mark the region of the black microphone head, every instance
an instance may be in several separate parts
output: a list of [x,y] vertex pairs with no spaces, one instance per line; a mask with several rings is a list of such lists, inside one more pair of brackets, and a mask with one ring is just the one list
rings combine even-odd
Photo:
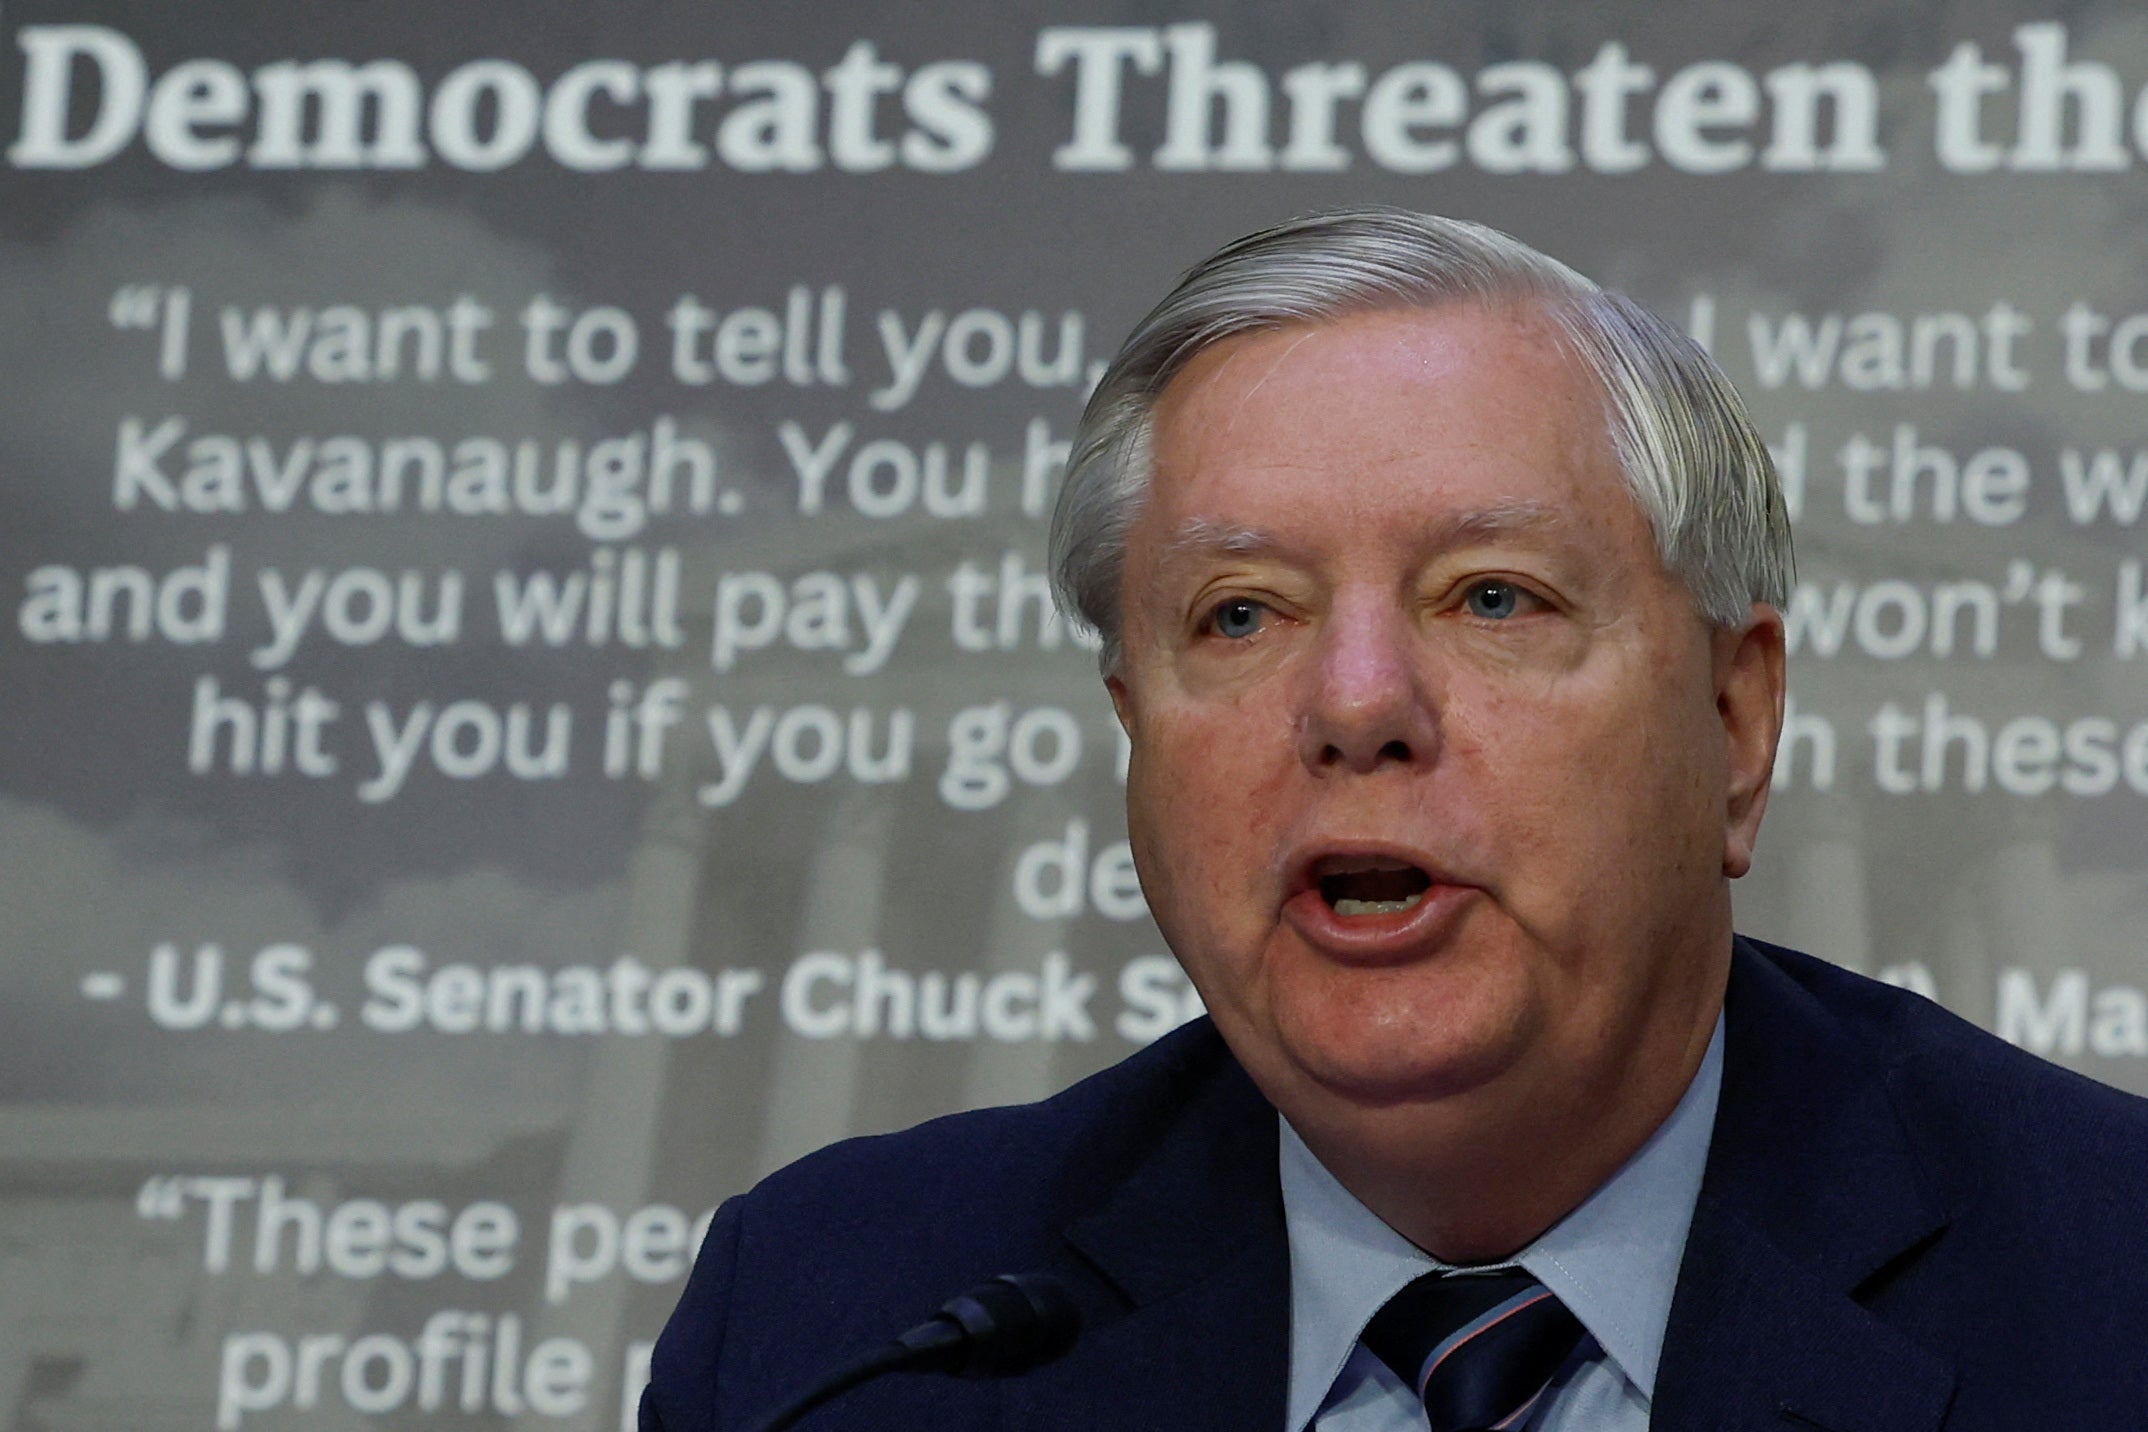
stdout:
[[954,1324],[964,1334],[959,1342],[945,1349],[933,1361],[947,1370],[966,1376],[1001,1376],[1025,1371],[1056,1359],[1071,1349],[1079,1336],[1081,1317],[1072,1295],[1056,1277],[1043,1273],[1000,1275],[952,1299],[943,1306],[933,1322]]

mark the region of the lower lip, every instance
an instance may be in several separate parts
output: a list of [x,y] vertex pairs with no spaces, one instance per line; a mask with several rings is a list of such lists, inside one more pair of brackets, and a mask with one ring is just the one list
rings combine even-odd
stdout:
[[1282,910],[1286,920],[1301,936],[1320,950],[1348,962],[1379,963],[1399,962],[1426,954],[1449,936],[1462,911],[1478,891],[1470,885],[1436,884],[1428,888],[1415,906],[1391,913],[1345,916],[1338,913],[1315,886],[1289,899]]

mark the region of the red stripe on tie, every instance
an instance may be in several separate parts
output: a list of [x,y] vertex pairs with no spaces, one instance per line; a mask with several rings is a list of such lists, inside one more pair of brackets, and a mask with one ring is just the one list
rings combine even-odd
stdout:
[[1418,1396],[1423,1398],[1432,1378],[1449,1357],[1485,1332],[1552,1295],[1548,1290],[1540,1289],[1537,1293],[1496,1313],[1461,1331],[1422,1371],[1417,1384]]
[[1490,1432],[1502,1432],[1506,1429],[1520,1426],[1543,1396],[1544,1391],[1548,1389],[1548,1382],[1545,1388],[1541,1388],[1526,1401],[1515,1411],[1494,1425]]

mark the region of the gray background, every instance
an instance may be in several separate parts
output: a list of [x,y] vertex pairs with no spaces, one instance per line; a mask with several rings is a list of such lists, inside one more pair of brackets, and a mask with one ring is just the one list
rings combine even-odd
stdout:
[[[1082,314],[1085,360],[1100,357],[1183,266],[1222,240],[1303,208],[1383,200],[1502,226],[1681,321],[1711,298],[1717,351],[1775,442],[1804,427],[1801,577],[1823,599],[1839,584],[1993,582],[2020,561],[2082,583],[2069,658],[2039,648],[2033,604],[2004,605],[1993,652],[1795,659],[1794,699],[1836,727],[1835,782],[1813,790],[1807,750],[1773,806],[1758,868],[1737,892],[1743,928],[1918,987],[2102,1080],[2146,1092],[2141,793],[1963,791],[1956,745],[1945,791],[1891,794],[1876,783],[1867,719],[1887,701],[1921,715],[1930,692],[1994,729],[2013,719],[2148,721],[2141,666],[2113,651],[2113,590],[2144,547],[2137,524],[2068,517],[2058,451],[2142,445],[2141,394],[2066,381],[2058,319],[2077,300],[2118,318],[2146,308],[2148,23],[2128,5],[1824,5],[1782,13],[1702,4],[698,6],[605,5],[7,5],[0,13],[0,125],[21,134],[25,28],[92,23],[128,36],[156,77],[182,61],[403,60],[427,88],[477,58],[510,59],[546,85],[581,61],[789,60],[818,75],[861,38],[906,70],[954,58],[989,68],[990,152],[958,172],[569,171],[539,149],[503,170],[175,170],[135,142],[83,170],[0,169],[0,565],[19,609],[48,564],[169,571],[230,549],[230,627],[216,643],[34,641],[19,612],[0,638],[0,1422],[11,1429],[211,1428],[234,1336],[412,1338],[435,1311],[465,1309],[587,1346],[594,1370],[576,1413],[352,1408],[330,1362],[317,1406],[247,1412],[245,1427],[617,1426],[630,1345],[655,1335],[678,1282],[617,1271],[547,1300],[545,1231],[556,1207],[674,1205],[688,1218],[812,1147],[956,1108],[1037,1097],[1122,1056],[1120,971],[1163,946],[1146,919],[1033,918],[1013,896],[1021,852],[1086,821],[1090,855],[1123,836],[1111,722],[1088,655],[1068,641],[978,654],[951,641],[945,575],[961,561],[1042,563],[1043,524],[1018,506],[1027,425],[1066,436],[1081,387],[962,386],[937,369],[900,411],[878,411],[879,311]],[[1615,40],[1665,79],[1692,61],[1858,63],[1877,76],[1885,166],[1868,172],[1684,172],[1658,158],[1629,173],[1390,172],[1371,161],[1344,104],[1341,172],[1161,172],[1162,79],[1128,81],[1123,173],[1055,169],[1073,114],[1073,76],[1037,73],[1040,30],[1211,21],[1219,55],[1281,73],[1309,61],[1442,61],[1464,78],[1514,59],[1573,73]],[[668,416],[711,448],[738,511],[661,518],[621,546],[681,554],[683,646],[511,648],[491,623],[492,573],[573,570],[598,545],[564,518],[115,511],[115,436],[125,416],[284,444],[300,434],[599,441]],[[278,675],[341,702],[334,778],[189,773],[188,720],[199,677],[260,701],[258,571],[359,566],[465,575],[464,633],[450,646],[304,644]],[[403,943],[439,964],[760,968],[769,978],[735,1035],[377,1032],[358,1019],[367,957]],[[505,1277],[354,1278],[253,1270],[253,1205],[241,1208],[231,1267],[211,1265],[200,1178],[271,1178],[325,1208],[353,1199],[509,1204],[524,1230]],[[807,1038],[781,1019],[776,986],[799,955],[870,950],[907,971],[1035,972],[1049,955],[1096,979],[1089,1040]],[[2127,166],[2107,172],[1954,172],[1935,158],[1933,71],[1964,41],[2019,79],[2016,25],[2052,21],[2122,89]],[[444,304],[465,293],[497,311],[491,382],[237,383],[222,369],[215,316],[222,307]],[[1893,391],[1761,382],[1747,338],[1753,314],[1985,312],[2002,300],[2029,316],[2019,392],[1981,381]],[[851,676],[829,652],[772,649],[711,669],[711,605],[726,573],[825,571],[921,578],[918,608],[884,669]],[[556,781],[415,776],[392,801],[363,802],[365,703],[468,700],[573,708],[572,769]],[[681,386],[668,375],[662,313],[687,291],[718,310],[781,306],[793,284],[846,290],[849,386]],[[906,781],[794,783],[762,769],[730,805],[696,798],[718,774],[700,714],[808,704],[914,713],[916,748]],[[777,431],[846,422],[866,441],[990,448],[989,504],[979,516],[872,518],[840,497],[804,516]],[[2033,471],[2018,523],[1852,521],[1835,455],[1856,431],[1887,445],[1900,423],[1953,452],[2018,448]],[[225,1004],[245,1002],[255,951],[299,944],[334,1029],[165,1028],[148,1006],[153,950],[221,949]],[[954,713],[998,702],[1072,712],[1085,744],[1073,775],[973,812],[938,792]],[[643,352],[625,382],[544,386],[523,374],[512,316],[535,294],[634,314]],[[656,779],[606,777],[597,758],[609,684],[669,677],[686,692]],[[157,335],[110,321],[117,290],[185,286],[193,307],[187,375],[159,377]],[[1984,134],[2010,147],[2019,121],[2012,89],[1986,103]],[[600,126],[636,133],[640,112],[599,109]],[[703,140],[735,100],[697,112]]]

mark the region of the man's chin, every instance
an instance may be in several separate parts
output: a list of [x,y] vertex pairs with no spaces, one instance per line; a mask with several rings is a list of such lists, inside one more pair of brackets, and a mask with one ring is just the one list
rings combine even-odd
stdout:
[[1386,1052],[1361,1048],[1305,1051],[1295,1061],[1306,1083],[1323,1098],[1368,1110],[1430,1105],[1459,1098],[1484,1087],[1510,1067],[1512,1061],[1494,1050],[1436,1051],[1420,1047]]
[[1297,993],[1308,997],[1277,1002],[1264,1042],[1292,1081],[1308,1086],[1308,1094],[1374,1108],[1454,1099],[1494,1081],[1523,1058],[1535,1027],[1527,987],[1506,979],[1469,978],[1459,969],[1424,971],[1358,972]]
[[1245,1067],[1271,1099],[1297,1122],[1300,1109],[1311,1119],[1347,1118],[1352,1110],[1375,1111],[1431,1106],[1464,1097],[1499,1079],[1521,1059],[1528,1040],[1517,1023],[1503,1023],[1497,1028],[1466,1030],[1402,1027],[1276,1028],[1248,1040],[1226,1027],[1224,1033]]

